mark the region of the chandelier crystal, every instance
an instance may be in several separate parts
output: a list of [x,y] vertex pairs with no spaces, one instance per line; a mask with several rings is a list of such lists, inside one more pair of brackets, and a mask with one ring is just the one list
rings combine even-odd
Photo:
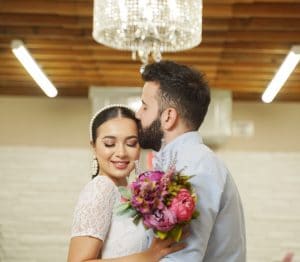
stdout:
[[94,0],[93,33],[93,38],[99,43],[116,49],[123,50],[132,51],[132,57],[135,61],[137,54],[144,65],[147,64],[150,55],[154,61],[160,61],[162,57],[162,52],[175,52],[193,48],[201,43],[202,22],[202,0],[100,0]]

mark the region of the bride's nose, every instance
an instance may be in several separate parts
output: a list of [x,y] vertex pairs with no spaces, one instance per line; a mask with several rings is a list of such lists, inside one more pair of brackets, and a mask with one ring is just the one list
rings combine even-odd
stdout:
[[120,144],[118,146],[117,144],[116,151],[117,152],[115,152],[118,157],[122,157],[126,156],[126,151],[124,145]]

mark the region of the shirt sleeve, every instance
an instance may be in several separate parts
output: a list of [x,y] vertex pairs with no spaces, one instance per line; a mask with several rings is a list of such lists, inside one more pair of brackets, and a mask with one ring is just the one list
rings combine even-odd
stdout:
[[116,196],[115,192],[116,188],[112,181],[107,178],[101,177],[96,177],[86,185],[80,194],[77,204],[75,208],[72,227],[71,237],[80,236],[91,236],[99,239],[104,241],[110,227],[111,220]]

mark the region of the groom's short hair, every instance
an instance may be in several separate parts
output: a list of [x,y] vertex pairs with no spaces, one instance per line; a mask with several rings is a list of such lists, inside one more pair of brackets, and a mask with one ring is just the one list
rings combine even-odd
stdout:
[[210,101],[210,90],[207,82],[203,74],[187,66],[170,61],[163,61],[150,64],[146,66],[142,74],[143,81],[152,81],[159,84],[159,89],[158,100],[161,112],[168,107],[174,107],[178,113],[190,129],[194,130],[198,130],[203,121],[208,109]]

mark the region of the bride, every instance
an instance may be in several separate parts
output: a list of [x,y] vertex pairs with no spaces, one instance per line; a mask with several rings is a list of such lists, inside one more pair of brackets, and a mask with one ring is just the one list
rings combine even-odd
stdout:
[[90,129],[90,138],[98,168],[96,174],[92,180],[85,186],[80,194],[78,202],[75,209],[72,228],[72,232],[69,249],[68,262],[76,262],[83,261],[87,262],[98,261],[156,262],[166,255],[185,248],[185,243],[174,243],[172,239],[162,240],[154,238],[150,246],[149,235],[141,223],[137,226],[132,222],[132,218],[124,216],[118,216],[113,213],[114,206],[119,205],[121,197],[117,187],[127,185],[127,178],[134,167],[134,163],[139,157],[140,149],[138,141],[137,121],[133,111],[122,105],[111,105],[98,111],[91,120]]

